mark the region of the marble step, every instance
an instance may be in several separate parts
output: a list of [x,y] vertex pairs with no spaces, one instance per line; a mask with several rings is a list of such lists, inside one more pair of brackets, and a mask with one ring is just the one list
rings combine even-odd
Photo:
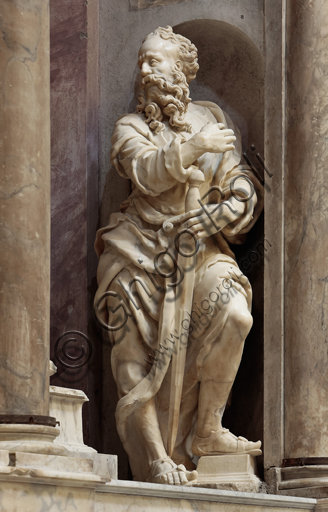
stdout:
[[142,512],[146,511],[175,512],[269,512],[315,511],[316,499],[290,497],[255,493],[248,493],[200,488],[173,486],[113,480],[112,481],[96,488],[96,512]]

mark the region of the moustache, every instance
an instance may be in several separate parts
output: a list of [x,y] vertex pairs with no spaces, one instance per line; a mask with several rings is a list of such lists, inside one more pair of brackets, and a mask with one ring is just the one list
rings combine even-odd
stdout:
[[173,95],[179,100],[189,91],[188,86],[184,84],[180,76],[175,77],[173,82],[162,76],[154,74],[150,74],[142,78],[141,83],[140,90],[145,90],[151,85],[157,86],[160,91]]
[[141,81],[141,85],[144,86],[145,86],[149,83],[162,84],[168,81],[168,79],[163,77],[164,76],[154,74],[150,74],[145,76],[144,76]]

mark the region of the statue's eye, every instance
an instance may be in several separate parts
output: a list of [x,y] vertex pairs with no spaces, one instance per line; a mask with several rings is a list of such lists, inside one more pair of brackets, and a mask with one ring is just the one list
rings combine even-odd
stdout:
[[150,62],[151,67],[152,66],[155,66],[158,62],[156,59],[152,59]]

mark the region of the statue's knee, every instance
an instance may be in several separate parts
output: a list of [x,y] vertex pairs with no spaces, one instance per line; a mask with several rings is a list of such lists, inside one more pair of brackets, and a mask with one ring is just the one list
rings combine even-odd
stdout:
[[229,322],[231,326],[239,332],[242,339],[246,338],[253,324],[253,320],[252,316],[246,307],[240,307],[240,304],[235,304],[230,308],[229,315]]

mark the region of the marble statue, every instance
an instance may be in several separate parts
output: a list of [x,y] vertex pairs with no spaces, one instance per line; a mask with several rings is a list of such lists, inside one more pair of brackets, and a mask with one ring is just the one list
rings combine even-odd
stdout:
[[230,243],[241,243],[259,216],[263,205],[261,185],[247,166],[241,163],[242,150],[240,134],[230,118],[215,104],[205,101],[190,102],[189,85],[198,72],[197,49],[188,39],[173,32],[171,27],[160,28],[146,37],[139,51],[138,63],[141,73],[140,95],[136,113],[124,114],[116,123],[112,139],[111,160],[118,173],[132,182],[132,191],[128,199],[121,204],[121,212],[111,215],[107,226],[98,231],[95,247],[100,258],[98,270],[98,289],[95,300],[97,315],[107,327],[112,345],[111,365],[119,396],[116,413],[118,432],[128,456],[134,480],[192,486],[197,477],[195,456],[260,454],[261,441],[252,442],[242,437],[237,437],[222,426],[222,417],[241,359],[245,340],[252,326],[251,306],[252,294],[250,283],[238,268]]

